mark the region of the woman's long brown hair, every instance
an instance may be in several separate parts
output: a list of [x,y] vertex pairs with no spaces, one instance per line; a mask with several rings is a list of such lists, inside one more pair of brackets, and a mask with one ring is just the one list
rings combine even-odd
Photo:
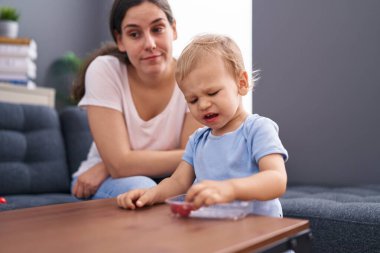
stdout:
[[129,61],[128,58],[126,54],[119,51],[115,43],[111,42],[105,44],[100,48],[90,54],[85,60],[82,64],[76,77],[74,81],[73,80],[73,85],[71,91],[71,96],[72,100],[77,104],[84,95],[85,91],[85,78],[86,72],[88,67],[95,58],[99,56],[106,55],[112,55],[116,57],[121,61],[126,63],[126,65]]

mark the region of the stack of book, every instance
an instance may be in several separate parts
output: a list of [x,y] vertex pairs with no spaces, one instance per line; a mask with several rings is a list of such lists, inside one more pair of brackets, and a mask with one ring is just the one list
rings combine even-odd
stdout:
[[33,80],[36,78],[36,70],[37,72],[35,61],[37,57],[37,48],[36,43],[33,39],[27,38],[17,38],[1,37],[0,35],[0,83],[5,83],[19,85],[23,85],[31,88],[36,86]]

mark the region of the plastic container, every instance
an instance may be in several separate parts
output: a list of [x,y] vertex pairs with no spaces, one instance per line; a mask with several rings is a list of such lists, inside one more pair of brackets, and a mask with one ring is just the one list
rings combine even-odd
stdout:
[[203,218],[216,219],[231,219],[235,220],[240,219],[248,215],[252,210],[252,202],[242,201],[235,201],[230,203],[222,204],[218,204],[206,207],[202,207],[196,210],[195,211],[192,204],[184,201],[186,195],[179,195],[166,200],[166,203],[170,205],[171,212],[175,215],[181,217]]

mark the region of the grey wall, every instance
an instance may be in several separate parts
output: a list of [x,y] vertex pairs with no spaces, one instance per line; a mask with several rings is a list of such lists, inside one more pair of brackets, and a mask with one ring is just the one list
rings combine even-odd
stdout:
[[95,49],[100,46],[102,42],[111,40],[108,30],[108,14],[113,0],[0,0],[0,6],[11,6],[17,8],[21,14],[19,25],[19,36],[32,38],[36,41],[38,48],[38,57],[36,61],[37,67],[37,75],[36,82],[38,86],[50,86],[46,83],[46,75],[50,65],[56,60],[64,55],[67,51],[72,51],[82,58]]
[[380,79],[380,1],[376,0],[359,1],[355,0],[264,0],[253,0],[253,66],[260,69],[262,78],[259,82],[253,100],[253,111],[274,119],[280,125],[280,135],[290,155],[287,167],[290,183],[321,183],[329,185],[340,185],[366,183],[380,183],[380,116],[379,110]]

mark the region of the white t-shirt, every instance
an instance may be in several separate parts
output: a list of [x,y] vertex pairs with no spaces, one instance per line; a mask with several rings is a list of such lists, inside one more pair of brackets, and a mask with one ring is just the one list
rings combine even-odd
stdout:
[[[123,113],[127,126],[131,150],[168,150],[180,148],[180,138],[185,115],[188,111],[188,107],[183,95],[176,84],[172,96],[167,106],[160,114],[149,120],[145,121],[140,118],[133,102],[129,86],[127,69],[126,65],[113,56],[98,56],[90,65],[86,71],[85,84],[85,94],[79,103],[80,108],[89,105],[101,106],[117,110]],[[78,171],[73,174],[74,177],[78,176],[88,169],[101,161],[98,151],[94,143],[91,147],[86,161],[83,161]]]

